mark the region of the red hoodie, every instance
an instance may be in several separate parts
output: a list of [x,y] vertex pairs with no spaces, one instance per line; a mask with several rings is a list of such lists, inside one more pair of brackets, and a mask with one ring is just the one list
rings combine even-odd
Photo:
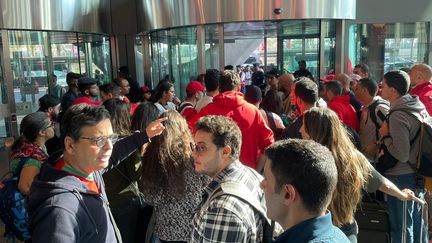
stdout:
[[359,123],[356,112],[354,108],[350,103],[350,96],[346,95],[342,95],[340,96],[336,96],[331,100],[328,103],[328,107],[336,113],[341,121],[342,122],[347,125],[354,129],[357,132],[359,132]]
[[240,161],[244,164],[252,168],[256,168],[259,156],[263,153],[264,149],[274,142],[273,132],[271,130],[267,125],[260,111],[253,105],[248,103],[241,92],[229,91],[217,95],[213,98],[213,102],[202,108],[200,112],[192,118],[189,124],[192,129],[196,122],[202,117],[208,115],[223,115],[235,121],[239,127],[242,133],[242,144],[240,154]]
[[419,96],[420,101],[424,104],[430,116],[432,116],[432,82],[426,82],[426,83],[419,85],[418,85],[411,89],[410,94]]

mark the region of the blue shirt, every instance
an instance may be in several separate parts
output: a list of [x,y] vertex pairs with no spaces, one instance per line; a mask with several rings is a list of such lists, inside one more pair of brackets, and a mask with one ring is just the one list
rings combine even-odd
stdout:
[[335,227],[332,223],[331,213],[329,211],[326,215],[310,219],[300,223],[290,228],[280,235],[275,241],[275,243],[290,242],[294,242],[298,243],[307,242],[311,243],[315,242],[326,243],[326,242],[349,243],[350,242],[343,232],[339,228]]

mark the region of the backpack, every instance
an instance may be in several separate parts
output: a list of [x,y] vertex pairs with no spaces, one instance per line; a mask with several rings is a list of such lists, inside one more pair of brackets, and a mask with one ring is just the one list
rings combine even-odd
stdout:
[[[17,168],[17,172],[13,174],[11,178],[3,179],[0,184],[0,218],[5,225],[6,231],[5,235],[7,235],[11,237],[15,237],[20,240],[23,241],[30,239],[30,233],[28,227],[29,220],[27,211],[25,206],[27,199],[18,189],[19,176],[24,165],[28,158],[21,158]],[[10,172],[5,175],[12,173]]]
[[267,118],[269,124],[268,124],[271,130],[273,131],[275,140],[279,140],[283,139],[283,130],[285,130],[281,128],[277,128],[274,118],[273,113],[268,111],[265,111]]
[[[283,230],[278,223],[277,225],[275,222],[268,219],[266,213],[263,209],[263,206],[265,206],[265,200],[264,195],[260,202],[251,194],[249,189],[244,185],[237,182],[231,181],[226,182],[222,182],[219,187],[215,189],[213,193],[207,199],[202,208],[207,208],[212,201],[217,198],[224,195],[228,195],[233,196],[250,205],[254,210],[254,211],[259,213],[264,222],[263,229],[263,241],[261,242],[268,243],[273,242],[275,237],[284,231]],[[248,168],[256,177],[258,173],[252,169]]]
[[388,107],[389,109],[389,107],[388,103],[383,100],[378,99],[367,108],[368,109],[368,113],[371,120],[374,124],[375,125],[375,129],[376,141],[380,140],[379,139],[380,133],[379,135],[380,124],[378,123],[377,116],[381,121],[381,122],[385,121],[386,117],[386,116],[382,111],[378,110],[378,112],[375,112],[378,105],[384,105]]
[[[406,114],[414,118],[420,122],[420,127],[413,139],[409,142],[411,146],[416,140],[418,137],[419,149],[416,158],[415,165],[413,169],[421,176],[432,177],[432,116],[423,116],[419,114],[412,114],[409,110],[397,109],[398,111],[402,111]],[[393,112],[397,110],[391,111]]]
[[178,109],[178,111],[181,115],[183,111],[184,110],[189,107],[191,108],[195,108],[194,107],[191,103],[187,102],[183,102],[182,105],[181,103]]

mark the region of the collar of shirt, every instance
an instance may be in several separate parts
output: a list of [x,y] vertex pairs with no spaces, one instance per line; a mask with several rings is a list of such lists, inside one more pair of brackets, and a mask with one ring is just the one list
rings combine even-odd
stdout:
[[275,243],[280,242],[308,242],[315,239],[316,240],[331,236],[332,236],[333,232],[333,227],[332,220],[330,212],[327,211],[325,215],[309,219],[298,224],[288,229],[278,237],[275,241]]
[[203,201],[205,201],[208,197],[208,196],[212,194],[227,177],[236,170],[236,169],[241,163],[238,159],[230,164],[219,173],[209,184],[204,190],[203,197]]

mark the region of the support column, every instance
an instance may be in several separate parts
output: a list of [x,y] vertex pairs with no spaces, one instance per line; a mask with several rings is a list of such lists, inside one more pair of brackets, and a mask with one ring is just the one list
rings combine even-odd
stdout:
[[153,89],[156,84],[152,84],[151,73],[151,47],[150,37],[149,34],[145,35],[141,36],[142,49],[143,53],[143,60],[144,80],[144,84],[148,86],[152,89]]
[[347,42],[348,34],[348,27],[346,23],[346,20],[336,20],[336,42],[335,63],[335,69],[336,73],[343,73],[348,71],[348,40]]
[[224,35],[224,25],[222,24],[218,24],[218,29],[219,37],[218,35],[219,51],[219,70],[223,70],[225,65],[225,60]]
[[198,67],[197,65],[198,74],[205,73],[206,68],[205,59],[205,30],[203,25],[198,25],[197,27],[196,25],[197,37],[197,53]]

